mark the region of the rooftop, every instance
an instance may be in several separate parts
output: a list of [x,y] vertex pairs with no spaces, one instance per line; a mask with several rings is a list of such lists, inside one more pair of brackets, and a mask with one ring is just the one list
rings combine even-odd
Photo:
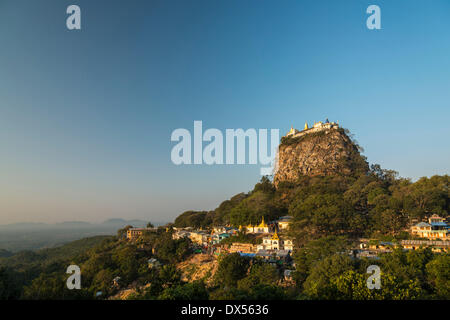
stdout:
[[415,225],[417,227],[430,227],[431,225],[427,223],[423,222],[421,222]]

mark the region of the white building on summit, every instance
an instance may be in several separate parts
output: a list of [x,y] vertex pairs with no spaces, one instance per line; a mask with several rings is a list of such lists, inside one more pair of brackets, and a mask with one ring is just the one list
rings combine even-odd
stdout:
[[304,130],[300,131],[291,127],[291,129],[286,135],[286,136],[293,137],[297,137],[301,136],[305,134],[316,132],[329,129],[339,128],[339,122],[330,122],[327,118],[325,122],[318,121],[320,122],[314,122],[313,126],[309,127],[307,122],[305,122]]

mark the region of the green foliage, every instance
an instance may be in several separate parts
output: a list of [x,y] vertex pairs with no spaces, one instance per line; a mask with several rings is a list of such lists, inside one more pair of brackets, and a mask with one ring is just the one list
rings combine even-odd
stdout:
[[196,282],[170,287],[164,290],[158,298],[162,300],[208,300],[209,297],[208,292],[203,282],[195,281]]
[[353,264],[351,260],[348,256],[337,254],[326,258],[315,263],[313,268],[303,285],[305,293],[309,296],[316,299],[337,299],[339,295],[336,288],[333,284],[332,279],[348,271],[353,269]]
[[205,227],[211,224],[212,220],[209,217],[208,212],[204,211],[186,211],[177,217],[174,222],[174,226],[183,228],[184,227],[194,227],[196,228]]
[[79,290],[69,290],[66,285],[68,275],[66,276],[61,273],[43,273],[37,278],[33,280],[30,286],[25,287],[24,292],[23,298],[27,300],[66,300],[83,299],[87,299],[92,298],[90,294],[87,290],[83,289]]
[[257,190],[259,191],[252,192],[252,194],[242,201],[230,211],[229,216],[229,220],[231,224],[235,226],[253,224],[257,224],[261,222],[261,218],[264,217],[265,221],[269,221],[279,216],[280,214],[274,204],[272,194],[265,193],[261,190]]
[[[147,261],[153,254],[151,249],[154,249],[155,255],[158,260],[166,263],[182,261],[190,252],[190,239],[172,240],[170,233],[162,232],[158,234],[149,234],[142,239],[143,248],[138,248],[137,244],[111,237],[98,237],[91,239],[83,239],[58,248],[42,250],[36,252],[21,252],[7,259],[3,258],[2,264],[11,267],[7,269],[1,268],[0,282],[5,289],[1,293],[3,298],[18,298],[22,295],[25,299],[65,299],[94,298],[96,292],[102,291],[104,296],[112,295],[117,289],[113,285],[113,278],[120,277],[120,286],[125,286],[136,280],[143,282],[149,281],[154,276],[148,266]],[[82,290],[68,290],[65,285],[66,274],[65,269],[72,264],[79,265],[82,271]],[[160,281],[161,285],[166,285],[173,282],[179,275],[175,269],[164,266],[161,270]],[[19,271],[12,273],[12,266]],[[16,286],[25,290],[16,290]],[[168,281],[170,276],[173,281]],[[18,282],[18,286],[12,279]],[[145,246],[151,247],[147,250]]]
[[249,265],[249,259],[245,257],[241,257],[238,253],[234,253],[228,255],[222,256],[219,261],[219,265],[215,277],[216,281],[220,286],[225,287],[236,287],[238,281],[242,279],[246,276]]
[[[430,178],[422,178],[414,184],[408,180],[395,178],[395,172],[383,170],[376,164],[368,175],[362,175],[357,178],[333,176],[323,177],[303,177],[294,185],[282,185],[277,192],[274,197],[278,199],[283,199],[282,205],[288,206],[289,214],[295,217],[293,228],[295,234],[308,239],[320,237],[331,234],[337,235],[346,234],[352,237],[389,235],[398,238],[408,224],[411,218],[439,213],[446,217],[448,212],[450,200],[449,191],[449,176],[434,176]],[[277,194],[283,192],[283,196]]]
[[262,193],[269,194],[273,194],[276,190],[274,186],[267,176],[263,176],[260,181],[260,182],[256,184],[253,190],[253,192],[256,192],[261,191]]
[[245,300],[247,296],[247,293],[234,287],[220,287],[210,293],[210,300]]
[[158,235],[158,236],[152,246],[155,248],[155,254],[157,258],[161,261],[169,263],[175,263],[181,261],[191,253],[191,240],[184,238],[176,240],[173,240],[170,233],[163,233]]
[[432,260],[426,265],[426,275],[427,280],[432,287],[434,291],[438,298],[443,299],[449,299],[450,295],[450,254],[444,254],[436,257]]
[[293,276],[298,286],[301,286],[311,272],[313,265],[317,262],[333,255],[338,252],[345,252],[349,247],[348,240],[344,237],[329,236],[316,240],[310,241],[304,245],[295,252],[293,257],[296,264],[296,271]]
[[232,236],[224,239],[219,243],[224,244],[239,243],[243,243],[258,244],[262,242],[262,238],[261,237],[257,237],[253,234],[248,234],[244,232],[238,232],[237,235]]
[[219,225],[229,224],[230,222],[229,212],[243,201],[248,195],[244,193],[239,193],[231,198],[231,199],[223,201],[219,206],[219,207],[214,210],[212,217],[212,224],[216,226]]
[[[307,298],[318,299],[379,300],[404,300],[419,299],[448,298],[449,281],[449,254],[434,254],[428,249],[424,249],[406,252],[400,249],[396,249],[391,253],[385,253],[379,261],[357,260],[352,261],[346,254],[331,254],[334,249],[330,248],[322,251],[318,250],[320,241],[314,241],[314,244],[310,244],[298,258],[297,272],[304,271],[305,281],[301,282],[303,290],[302,294]],[[381,274],[381,289],[367,289],[367,280],[370,275],[366,273],[367,266],[375,263],[380,266]],[[309,270],[303,266],[310,264]],[[313,254],[308,253],[313,250]]]
[[381,273],[381,286],[380,290],[374,289],[369,289],[366,284],[368,276],[351,270],[331,279],[331,285],[336,289],[336,299],[351,300],[410,300],[418,298],[421,290],[417,280],[409,280],[402,282],[395,275]]
[[401,209],[407,213],[411,217],[422,218],[428,215],[435,214],[446,215],[450,210],[450,190],[449,192],[450,178],[447,174],[443,176],[433,176],[430,178],[424,177],[413,183],[406,181],[401,181],[393,186],[392,191],[392,197]]
[[21,293],[21,286],[17,279],[17,273],[12,270],[8,268],[0,267],[0,300],[14,300],[19,298]]
[[[237,299],[241,300],[288,299],[295,297],[306,299],[447,299],[449,295],[450,259],[448,254],[436,254],[427,249],[405,251],[398,249],[383,255],[376,262],[365,259],[353,261],[348,254],[349,240],[342,236],[330,236],[307,242],[301,245],[294,256],[296,267],[294,277],[297,281],[297,289],[280,287],[281,277],[279,267],[267,263],[258,259],[251,260],[236,253],[219,257],[219,265],[215,277],[215,286],[207,287],[202,281],[188,282],[181,281],[181,274],[174,263],[186,258],[182,255],[172,263],[167,262],[160,268],[148,268],[147,261],[153,251],[161,262],[164,255],[177,256],[177,250],[183,251],[184,242],[172,240],[165,232],[149,238],[142,243],[156,250],[148,250],[130,242],[113,239],[108,239],[69,260],[53,261],[53,263],[39,268],[40,272],[21,290],[23,273],[7,268],[0,268],[0,299],[94,299],[96,292],[103,291],[102,299],[117,293],[117,288],[112,285],[114,277],[120,277],[120,288],[133,283],[146,286],[138,289],[129,299],[167,299],[174,300]],[[82,271],[82,290],[67,290],[66,285],[67,276],[64,269],[70,264],[79,264]],[[366,283],[368,276],[366,270],[369,264],[377,263],[381,270],[381,290],[368,290]],[[19,255],[31,261],[39,257],[39,254],[27,252]]]
[[258,284],[248,290],[246,293],[246,298],[244,299],[253,300],[283,300],[286,298],[286,294],[284,290],[280,287],[276,285]]
[[[268,297],[272,296],[283,297],[282,291],[274,290],[272,289],[277,288],[277,283],[280,278],[279,273],[276,267],[262,262],[261,263],[252,264],[250,271],[248,275],[237,282],[237,288],[242,291],[247,293],[248,296],[252,299],[271,299]],[[265,296],[266,293],[269,296]]]

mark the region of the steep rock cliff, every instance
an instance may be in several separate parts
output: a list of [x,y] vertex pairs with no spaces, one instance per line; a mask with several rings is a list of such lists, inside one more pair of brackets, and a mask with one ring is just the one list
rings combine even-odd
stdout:
[[302,176],[333,175],[357,175],[368,171],[369,168],[365,158],[360,155],[360,148],[348,135],[348,130],[341,128],[334,128],[308,134],[298,137],[283,137],[279,146],[276,172],[274,176],[274,183],[276,187],[282,181],[295,182]]

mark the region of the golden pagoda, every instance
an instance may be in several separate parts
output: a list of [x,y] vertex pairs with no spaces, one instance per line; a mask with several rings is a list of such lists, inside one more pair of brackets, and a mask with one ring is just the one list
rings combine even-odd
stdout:
[[308,126],[307,122],[305,122],[304,130],[308,130],[309,129]]
[[262,217],[262,221],[261,222],[258,226],[260,228],[264,228],[268,227],[266,223],[264,221],[264,217]]
[[272,240],[279,240],[279,237],[276,231],[275,232],[273,236],[272,235]]

